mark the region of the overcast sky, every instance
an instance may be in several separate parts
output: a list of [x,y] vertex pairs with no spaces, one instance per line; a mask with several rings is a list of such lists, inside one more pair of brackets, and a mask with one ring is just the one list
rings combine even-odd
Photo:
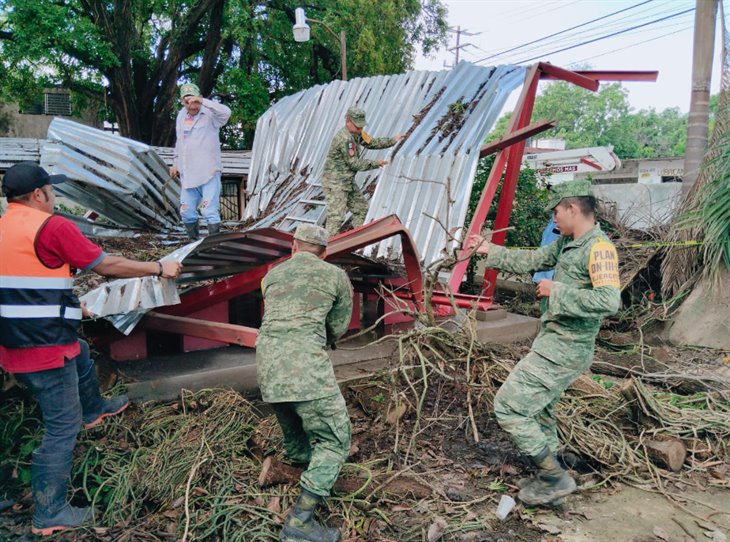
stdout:
[[[461,50],[461,59],[486,65],[535,62],[534,57],[564,67],[587,64],[596,69],[659,70],[657,83],[625,83],[632,106],[637,109],[654,107],[658,110],[677,106],[683,111],[688,111],[691,77],[692,42],[695,0],[443,0],[449,9],[448,22],[454,28],[458,26],[478,35],[461,37],[463,41],[474,45]],[[454,61],[454,53],[442,49],[433,59],[420,55],[416,61],[416,69],[437,70]],[[721,41],[720,27],[718,22],[712,88],[713,95],[719,88]],[[527,43],[599,18],[601,20],[532,44]],[[578,45],[613,33],[617,35],[588,44]],[[449,47],[455,46],[455,36],[451,33]],[[516,92],[508,104],[511,108],[516,100]],[[621,10],[626,10],[609,17],[602,17]]]

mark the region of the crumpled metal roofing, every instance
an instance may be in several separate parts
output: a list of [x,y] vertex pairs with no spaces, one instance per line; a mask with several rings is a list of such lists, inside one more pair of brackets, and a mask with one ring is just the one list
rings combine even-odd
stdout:
[[[151,276],[113,280],[105,283],[81,296],[80,301],[86,303],[88,310],[97,317],[104,317],[118,315],[135,318],[135,313],[139,311],[139,318],[149,309],[161,306],[176,304],[180,302],[179,292],[175,280],[165,279]],[[203,242],[200,240],[181,247],[164,257],[161,261],[172,260],[182,261]]]
[[[387,167],[357,174],[356,182],[366,196],[372,194],[366,222],[395,213],[411,232],[425,265],[437,260],[447,241],[447,234],[432,217],[437,218],[450,230],[463,226],[479,155],[479,148],[494,124],[509,94],[523,82],[526,69],[516,66],[482,67],[463,62],[451,71],[429,72],[421,71],[335,82],[306,90],[280,100],[259,119],[253,147],[248,187],[250,196],[244,218],[256,219],[259,227],[274,225],[289,232],[301,221],[323,223],[322,206],[312,202],[323,201],[320,180],[332,136],[342,126],[346,110],[354,104],[366,110],[370,135],[377,137],[408,133],[407,139],[391,149],[365,152],[368,158],[391,160]],[[401,255],[397,238],[364,249],[366,255],[396,259]]]
[[[177,304],[180,300],[177,286],[182,284],[229,276],[250,270],[290,254],[293,236],[288,233],[271,228],[266,228],[213,235],[183,246],[164,257],[163,260],[175,260],[183,262],[183,271],[176,281],[151,277],[119,279],[108,282],[86,293],[80,298],[95,316],[105,317],[118,329],[126,334],[131,332],[147,311],[161,306]],[[328,261],[351,269],[351,275],[368,274],[387,274],[386,266],[355,254],[345,253],[334,256]]]
[[50,173],[67,175],[71,181],[54,186],[57,193],[101,214],[119,225],[139,228],[150,231],[162,231],[176,227],[179,223],[180,184],[169,177],[168,168],[150,146],[61,118],[55,118],[48,128],[48,137],[41,149],[40,163]]

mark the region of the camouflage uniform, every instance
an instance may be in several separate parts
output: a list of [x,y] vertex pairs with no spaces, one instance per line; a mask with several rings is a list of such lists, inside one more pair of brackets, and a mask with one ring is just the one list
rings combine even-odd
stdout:
[[562,236],[554,242],[536,250],[512,250],[496,245],[491,245],[486,263],[490,267],[514,273],[527,273],[555,268],[554,283],[547,304],[541,318],[539,332],[528,355],[517,364],[496,395],[494,402],[495,415],[502,428],[511,434],[519,449],[533,458],[547,447],[553,454],[559,449],[554,408],[562,392],[592,364],[595,340],[604,316],[616,313],[620,305],[620,292],[617,254],[614,246],[598,225],[574,241],[571,237]]
[[[263,279],[262,288],[265,304],[265,314],[256,345],[258,382],[264,400],[273,407],[284,436],[284,447],[289,460],[296,463],[309,463],[308,469],[301,476],[301,486],[312,493],[323,497],[328,495],[349,452],[351,429],[345,402],[338,387],[326,347],[344,334],[351,320],[352,306],[352,290],[346,272],[308,252],[297,252],[291,258],[272,269]],[[321,230],[326,244],[325,230]]]
[[[346,126],[335,134],[330,146],[324,168],[322,185],[327,205],[327,231],[330,236],[337,234],[348,210],[352,213],[352,222],[355,227],[362,225],[367,214],[368,204],[355,183],[356,172],[379,168],[379,162],[362,158],[363,148],[372,149],[383,149],[395,145],[396,140],[392,138],[372,138],[366,133],[359,135],[350,133]],[[365,114],[357,108],[349,108],[347,117],[359,127],[365,126]]]

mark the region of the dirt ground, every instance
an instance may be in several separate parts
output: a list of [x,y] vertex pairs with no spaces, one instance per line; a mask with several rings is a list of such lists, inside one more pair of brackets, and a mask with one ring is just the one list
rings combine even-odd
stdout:
[[[427,493],[416,497],[417,490],[397,495],[384,493],[368,499],[339,496],[332,499],[321,517],[331,525],[342,528],[345,542],[517,542],[691,542],[727,542],[730,519],[730,478],[719,479],[686,467],[682,477],[668,475],[663,487],[678,503],[658,493],[637,489],[624,481],[604,480],[603,473],[589,462],[578,463],[574,474],[582,490],[557,507],[530,509],[518,504],[504,522],[493,515],[501,495],[517,496],[517,480],[534,472],[530,463],[516,451],[507,435],[499,429],[486,403],[476,399],[473,421],[467,414],[466,385],[433,377],[424,396],[418,431],[412,406],[400,412],[391,400],[393,391],[399,389],[389,371],[346,386],[345,393],[353,425],[351,454],[342,476],[394,476]],[[143,507],[133,514],[119,514],[109,509],[93,530],[81,530],[57,538],[72,541],[135,542],[180,540],[184,518],[180,500],[187,491],[196,497],[191,515],[193,530],[187,540],[217,541],[221,540],[276,541],[281,520],[297,491],[291,484],[260,490],[254,485],[262,461],[247,441],[251,435],[259,435],[263,450],[281,455],[280,436],[274,420],[260,404],[252,404],[233,392],[207,392],[203,400],[198,396],[168,404],[133,405],[119,420],[112,420],[103,428],[82,433],[77,451],[74,484],[79,504],[97,491],[106,480],[132,467],[128,457],[163,456],[174,446],[173,465],[180,469],[177,485],[169,487],[170,498],[157,498],[148,492]],[[0,513],[0,541],[33,541],[29,528],[32,507],[27,478],[30,451],[40,435],[38,414],[30,400],[15,390],[0,401],[0,478],[17,504]],[[216,457],[188,479],[192,466],[198,463],[200,431],[230,421],[228,412],[250,411],[239,433],[220,432],[220,440],[207,442]],[[718,353],[668,349],[661,353],[665,363],[675,365],[693,360],[713,367]],[[196,528],[218,514],[222,519],[208,536],[197,536]],[[212,410],[217,396],[225,398],[218,418],[198,427]],[[501,350],[494,356],[520,359],[526,345]],[[134,507],[134,491],[115,498],[116,506]],[[600,350],[596,360],[618,362],[616,351]],[[142,469],[146,477],[155,478],[168,472]],[[617,385],[619,380],[600,377],[602,385]],[[165,432],[149,421],[165,420]],[[172,428],[179,426],[184,428],[182,441]],[[475,444],[472,427],[476,427],[481,441]],[[410,447],[409,437],[418,435]]]
[[[669,502],[664,496],[626,486],[622,486],[609,491],[589,492],[570,498],[560,513],[541,511],[535,515],[534,521],[545,529],[559,532],[558,539],[564,542],[613,542],[618,541],[647,542],[652,541],[687,542],[690,538],[699,541],[720,540],[729,533],[709,522],[700,520]],[[705,491],[687,489],[683,495],[688,499],[686,507],[698,515],[708,514],[708,509],[693,502],[689,499],[708,503],[724,513],[713,516],[716,521],[725,524],[730,523],[730,491],[726,489],[716,489]]]

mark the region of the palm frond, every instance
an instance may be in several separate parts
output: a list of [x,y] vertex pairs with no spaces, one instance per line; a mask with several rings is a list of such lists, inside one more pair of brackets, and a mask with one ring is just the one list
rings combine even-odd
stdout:
[[[722,79],[715,125],[698,177],[693,187],[681,203],[667,239],[671,248],[666,250],[661,267],[663,297],[668,298],[692,285],[701,276],[710,279],[712,284],[718,284],[723,265],[730,271],[730,34],[723,23],[723,60]],[[701,241],[701,245],[683,246],[686,241]]]

